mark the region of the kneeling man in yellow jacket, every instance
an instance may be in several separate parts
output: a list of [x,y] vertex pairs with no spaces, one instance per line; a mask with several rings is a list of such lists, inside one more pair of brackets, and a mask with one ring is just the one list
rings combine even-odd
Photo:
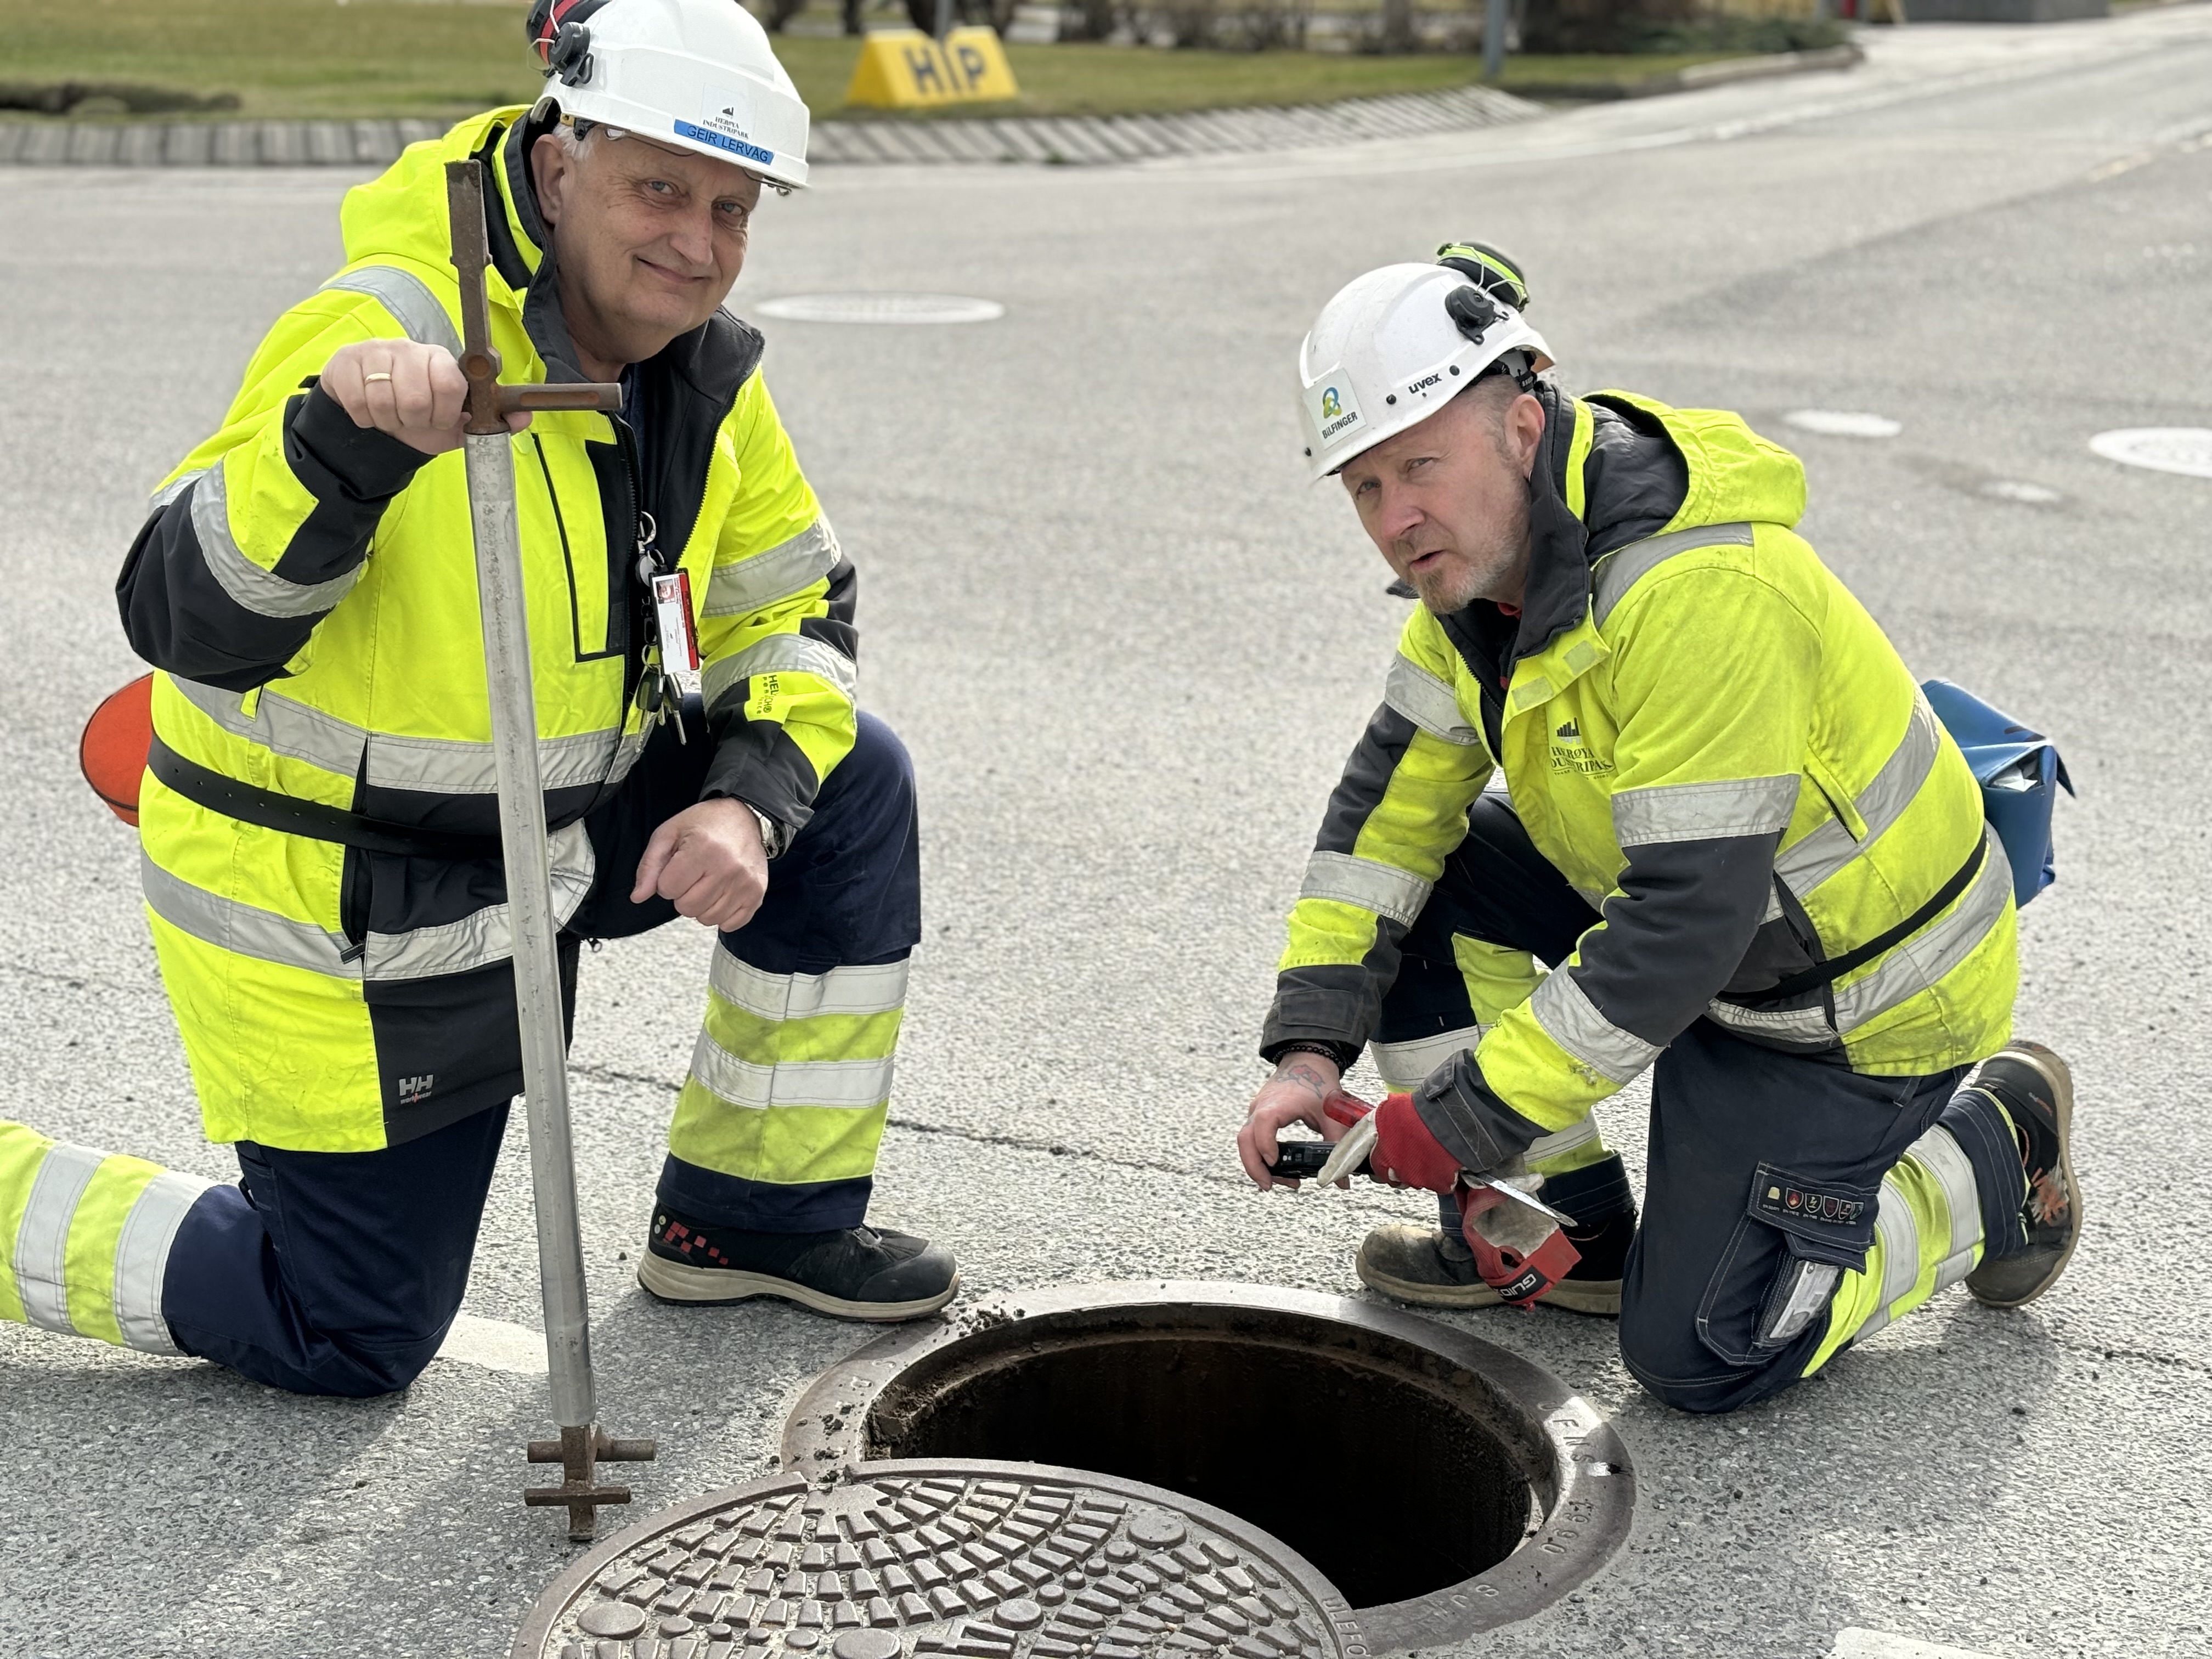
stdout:
[[[2068,1156],[2071,1082],[2057,1054],[2010,1037],[2017,974],[2014,881],[1966,762],[1876,623],[1793,529],[1805,506],[1802,465],[1732,415],[1557,388],[1517,271],[1493,250],[1466,243],[1358,278],[1329,302],[1304,346],[1304,412],[1312,475],[1339,477],[1368,534],[1418,604],[1326,816],[1291,921],[1261,1052],[1277,1069],[1253,1101],[1239,1152],[1255,1181],[1271,1186],[1279,1129],[1299,1120],[1340,1137],[1322,1107],[1364,1048],[1394,1092],[1377,1110],[1374,1171],[1444,1193],[1440,1228],[1383,1227],[1360,1249],[1361,1278],[1403,1300],[1454,1308],[1496,1304],[1461,1228],[1460,1176],[1538,1172],[1582,1259],[1543,1293],[1552,1305],[1619,1317],[1626,1364],[1658,1397],[1690,1411],[1724,1411],[1776,1393],[1960,1279],[1985,1304],[2015,1306],[2047,1289],[2075,1248],[2081,1212]],[[1653,1099],[1643,1218],[1591,1109],[1650,1067]]]

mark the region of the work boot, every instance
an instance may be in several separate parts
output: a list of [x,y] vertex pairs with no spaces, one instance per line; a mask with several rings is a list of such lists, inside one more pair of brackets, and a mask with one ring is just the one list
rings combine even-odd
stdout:
[[2010,1120],[2020,1147],[2027,1193],[2020,1212],[2026,1244],[2002,1256],[1985,1257],[1965,1281],[1971,1295],[1988,1307],[2009,1308],[2023,1305],[2046,1291],[2063,1273],[2080,1239],[2082,1201],[2069,1157],[2073,1094],[2069,1070],[2062,1058],[2045,1046],[2017,1041],[1977,1067],[1966,1085],[1995,1098]]
[[[1587,1168],[1547,1177],[1539,1194],[1556,1208],[1577,1217],[1578,1225],[1564,1230],[1581,1256],[1574,1267],[1540,1298],[1540,1304],[1595,1316],[1619,1317],[1626,1257],[1635,1234],[1637,1213],[1617,1155]],[[1397,1224],[1375,1228],[1362,1243],[1354,1264],[1360,1280],[1375,1291],[1415,1305],[1462,1310],[1502,1306],[1502,1296],[1479,1276],[1472,1253],[1458,1230]]]
[[750,1231],[699,1223],[659,1206],[638,1273],[639,1284],[653,1295],[669,1302],[722,1304],[762,1296],[779,1297],[835,1316],[875,1322],[906,1321],[936,1312],[952,1300],[958,1288],[957,1269],[949,1251],[918,1237],[865,1226],[800,1234]]

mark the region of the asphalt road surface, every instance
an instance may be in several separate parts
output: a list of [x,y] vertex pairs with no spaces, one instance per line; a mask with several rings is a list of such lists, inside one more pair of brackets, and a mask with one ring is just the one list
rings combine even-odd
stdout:
[[[1127,169],[824,169],[819,189],[765,210],[736,303],[823,290],[932,290],[1002,301],[1000,321],[927,330],[769,322],[768,373],[811,472],[864,574],[865,696],[912,744],[926,791],[927,914],[878,1209],[955,1247],[972,1296],[1091,1279],[1234,1278],[1349,1293],[1360,1232],[1426,1199],[1253,1193],[1231,1158],[1279,931],[1325,792],[1374,701],[1401,610],[1336,489],[1300,480],[1292,353],[1321,301],[1358,270],[1472,234],[1517,252],[1569,383],[1735,408],[1804,454],[1813,484],[1807,532],[1924,674],[1953,677],[2055,733],[2081,792],[2060,814],[2060,884],[2025,915],[2021,1026],[2074,1061],[2090,1233],[2064,1283],[2031,1310],[1991,1315],[1955,1291],[1781,1399],[1721,1420],[1680,1416],[1643,1397],[1619,1365],[1610,1326],[1553,1312],[1463,1316],[1558,1371],[1616,1417],[1643,1483],[1635,1536],[1599,1582],[1472,1654],[1817,1656],[1854,1627],[2003,1656],[2199,1654],[2212,1540],[2212,1297],[2205,1279],[2208,703],[2212,481],[2118,467],[2087,447],[2105,428],[2212,425],[2212,11],[2198,4],[2042,29],[1883,30],[1865,69],[1593,110],[1450,138]],[[260,330],[337,265],[339,173],[40,171],[0,175],[0,562],[9,787],[0,793],[0,1115],[219,1178],[228,1158],[204,1144],[138,911],[133,842],[76,777],[75,736],[96,698],[134,673],[109,591],[151,484],[217,420]],[[570,1552],[554,1515],[520,1506],[520,1442],[545,1430],[545,1387],[508,1327],[538,1322],[520,1127],[511,1135],[468,1304],[473,1324],[404,1397],[357,1403],[287,1398],[209,1368],[0,1327],[0,1655],[495,1656]],[[696,1030],[708,941],[683,927],[588,957],[575,1058],[583,1196],[605,1422],[665,1449],[635,1480],[649,1505],[765,1473],[792,1393],[866,1334],[774,1304],[689,1312],[653,1304],[631,1282],[670,1101]],[[1805,408],[1887,416],[1894,437],[1819,436],[1784,423]],[[1644,1096],[1631,1091],[1600,1116],[1639,1168]],[[1255,1437],[1297,1420],[1298,1400],[1252,1401]]]

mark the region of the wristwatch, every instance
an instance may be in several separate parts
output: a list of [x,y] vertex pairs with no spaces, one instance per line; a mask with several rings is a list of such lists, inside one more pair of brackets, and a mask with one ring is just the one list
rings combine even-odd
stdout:
[[758,823],[765,858],[773,862],[787,849],[790,836],[787,827],[750,802],[740,802],[752,812]]

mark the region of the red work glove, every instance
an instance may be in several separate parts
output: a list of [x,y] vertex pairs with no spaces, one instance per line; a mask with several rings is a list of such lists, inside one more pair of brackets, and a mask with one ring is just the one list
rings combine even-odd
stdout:
[[1580,1261],[1579,1252],[1560,1228],[1543,1216],[1505,1199],[1488,1188],[1462,1188],[1457,1194],[1464,1240],[1474,1255],[1479,1276],[1509,1304],[1526,1309],[1531,1307]]
[[1443,1194],[1450,1193],[1457,1185],[1462,1165],[1438,1143],[1416,1110],[1409,1093],[1388,1094],[1375,1113],[1377,1142],[1369,1161],[1376,1178]]

